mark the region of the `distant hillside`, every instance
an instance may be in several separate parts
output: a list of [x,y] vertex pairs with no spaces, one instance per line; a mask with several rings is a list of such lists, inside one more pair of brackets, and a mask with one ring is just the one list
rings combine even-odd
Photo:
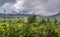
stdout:
[[5,17],[3,16],[12,17],[16,17],[14,16],[18,17],[25,16],[30,16],[30,14],[0,14],[0,17]]
[[[24,17],[32,15],[30,14],[0,14],[0,17],[5,17],[3,16],[12,17],[19,17],[23,16]],[[46,16],[36,15],[37,17],[44,18],[51,18],[60,17],[60,13],[52,16]]]

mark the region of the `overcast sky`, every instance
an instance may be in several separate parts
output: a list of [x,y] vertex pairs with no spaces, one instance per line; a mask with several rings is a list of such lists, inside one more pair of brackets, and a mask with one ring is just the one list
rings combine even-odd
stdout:
[[50,16],[55,15],[59,13],[60,13],[60,0],[0,0],[0,13],[4,13],[4,10],[6,10],[6,14],[14,14],[18,13],[23,14],[33,14],[46,16]]

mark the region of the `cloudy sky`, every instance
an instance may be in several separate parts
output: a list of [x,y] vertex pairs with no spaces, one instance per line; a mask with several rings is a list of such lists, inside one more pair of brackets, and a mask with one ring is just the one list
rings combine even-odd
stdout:
[[6,10],[6,14],[18,14],[16,13],[25,14],[33,14],[46,16],[50,16],[55,15],[59,13],[60,13],[60,0],[0,0],[0,13],[4,13],[4,10]]

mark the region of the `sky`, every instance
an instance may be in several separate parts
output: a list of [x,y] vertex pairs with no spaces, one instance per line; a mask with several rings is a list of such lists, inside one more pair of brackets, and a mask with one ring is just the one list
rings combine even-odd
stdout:
[[23,14],[32,14],[45,16],[52,16],[57,14],[60,13],[60,0],[0,0],[0,13],[3,13],[4,14],[4,10],[6,10],[6,13],[5,14],[18,14],[16,13]]

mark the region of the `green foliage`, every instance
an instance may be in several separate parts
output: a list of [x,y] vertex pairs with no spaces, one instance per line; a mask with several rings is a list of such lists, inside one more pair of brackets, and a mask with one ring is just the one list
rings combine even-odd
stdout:
[[[29,16],[27,20],[27,22],[25,22],[24,18],[18,18],[20,19],[17,18],[13,18],[9,19],[9,22],[5,21],[4,22],[0,22],[0,37],[60,37],[60,23],[58,23],[58,25],[55,24],[58,22],[56,19],[53,21],[51,21],[48,17],[47,21],[46,19],[42,19],[44,20],[38,22],[37,20],[36,22],[36,15],[31,15],[33,16]],[[13,22],[14,19],[17,20]]]
[[46,37],[59,37],[59,35],[53,30],[55,29],[50,29],[49,28],[48,33]]

